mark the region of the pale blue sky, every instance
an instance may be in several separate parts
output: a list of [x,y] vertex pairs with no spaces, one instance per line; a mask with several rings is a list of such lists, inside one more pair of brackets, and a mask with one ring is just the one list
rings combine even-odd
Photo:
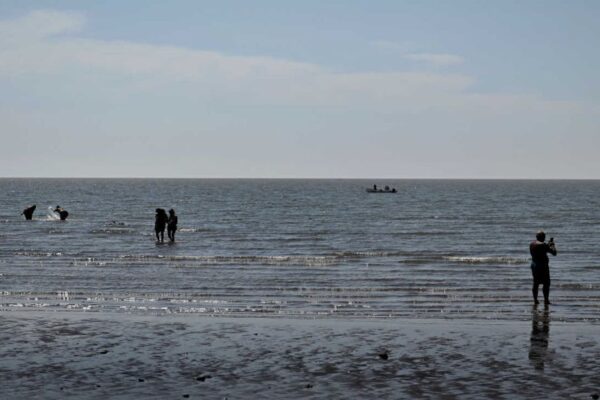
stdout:
[[600,37],[600,1],[211,1],[0,1],[0,176],[214,177],[473,178],[600,178],[600,163],[596,154],[600,146],[600,53],[597,42]]

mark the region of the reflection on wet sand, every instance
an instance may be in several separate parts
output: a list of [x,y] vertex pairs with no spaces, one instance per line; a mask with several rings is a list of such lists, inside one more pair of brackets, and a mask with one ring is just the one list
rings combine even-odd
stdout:
[[548,358],[549,334],[550,322],[549,313],[549,309],[546,305],[542,311],[538,310],[535,306],[532,311],[532,328],[530,342],[529,358],[535,369],[544,370],[544,364]]
[[[546,355],[547,341],[531,341],[532,357],[545,363],[545,371],[533,368],[535,364],[525,356],[530,321],[486,321],[338,319],[244,318],[191,317],[187,315],[144,316],[122,313],[60,312],[0,312],[0,378],[2,399],[202,399],[245,398],[290,399],[451,399],[470,400],[491,399],[538,399],[587,399],[598,393],[600,346],[597,325],[559,323],[553,326],[553,342]],[[533,338],[547,334],[543,313],[537,314]]]

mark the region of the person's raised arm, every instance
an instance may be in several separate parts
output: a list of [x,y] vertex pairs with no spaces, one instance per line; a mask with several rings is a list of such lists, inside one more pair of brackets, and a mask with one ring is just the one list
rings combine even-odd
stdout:
[[557,252],[554,240],[553,238],[550,238],[550,240],[548,244],[549,252],[551,254],[554,256],[558,255],[557,254]]

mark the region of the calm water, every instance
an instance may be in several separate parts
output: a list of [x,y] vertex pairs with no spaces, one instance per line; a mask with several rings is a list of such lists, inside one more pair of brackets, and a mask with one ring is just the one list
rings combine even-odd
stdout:
[[[559,255],[551,259],[553,319],[600,322],[600,181],[429,181],[425,180],[373,181],[345,180],[162,180],[0,179],[0,310],[78,310],[145,313],[192,313],[235,316],[374,317],[531,319],[531,304],[528,244],[540,227],[556,239]],[[180,221],[176,245],[155,243],[153,231],[155,207],[176,208]],[[59,204],[71,213],[66,223],[48,218],[47,208]],[[374,183],[396,187],[398,194],[369,194],[364,190]],[[29,203],[38,205],[33,221],[26,221],[19,214]]]

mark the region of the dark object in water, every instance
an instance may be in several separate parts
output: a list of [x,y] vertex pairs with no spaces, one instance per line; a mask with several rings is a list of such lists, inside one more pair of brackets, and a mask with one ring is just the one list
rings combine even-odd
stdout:
[[203,383],[206,379],[210,379],[213,377],[210,375],[203,375],[196,378],[197,381],[202,381]]
[[168,221],[168,217],[166,211],[161,208],[157,208],[155,218],[155,230],[156,238],[157,242],[164,242],[164,231],[166,227]]
[[59,206],[57,205],[55,210],[53,211],[58,213],[60,217],[60,220],[63,221],[67,219],[69,215],[69,213],[65,210]]
[[167,230],[168,236],[171,242],[175,242],[175,233],[177,230],[178,218],[175,214],[175,213],[174,209],[170,209],[169,212],[169,216],[167,222]]
[[379,354],[379,358],[383,360],[388,360],[389,356],[388,352],[383,352]]
[[32,205],[32,206],[27,208],[23,210],[22,215],[24,215],[27,221],[28,220],[32,220],[32,217],[34,212],[36,208],[36,205]]
[[368,188],[365,190],[369,193],[397,193],[397,190],[394,188],[393,187],[390,191],[389,187],[387,190],[381,189],[372,188]]

